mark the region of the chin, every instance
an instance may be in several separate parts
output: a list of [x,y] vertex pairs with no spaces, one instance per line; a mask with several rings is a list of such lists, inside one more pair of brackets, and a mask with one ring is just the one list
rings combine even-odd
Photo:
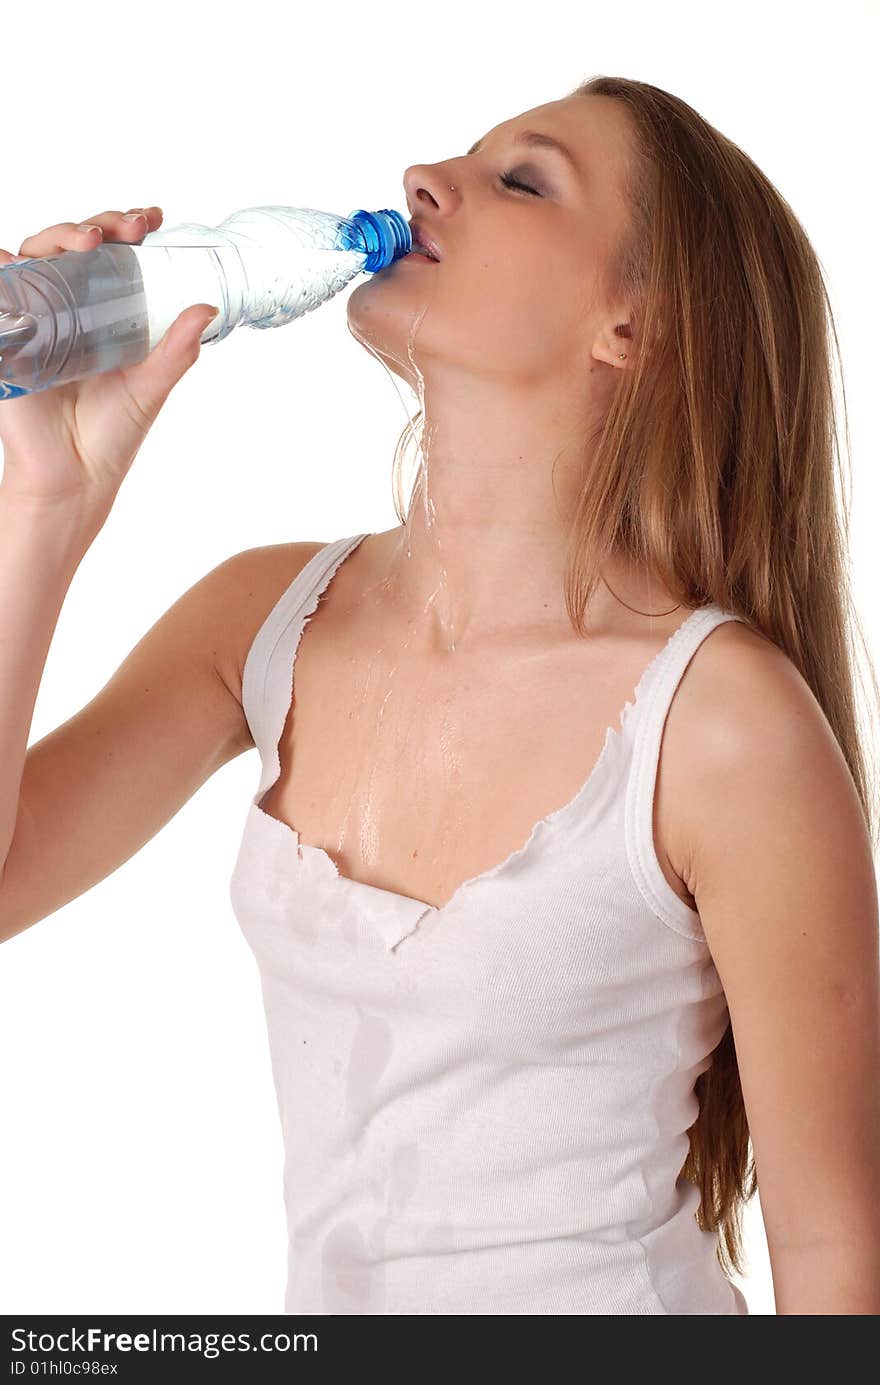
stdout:
[[[420,387],[420,378],[411,365],[408,356],[410,348],[409,336],[412,320],[412,313],[405,320],[401,320],[401,315],[375,305],[351,304],[355,294],[351,294],[347,303],[347,325],[351,334],[371,356],[380,358],[387,368],[407,384],[418,394]],[[355,292],[359,293],[369,285],[361,285]]]

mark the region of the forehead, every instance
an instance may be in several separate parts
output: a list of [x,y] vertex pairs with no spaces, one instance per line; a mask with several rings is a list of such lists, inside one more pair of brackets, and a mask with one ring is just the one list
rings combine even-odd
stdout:
[[580,96],[560,99],[531,108],[499,123],[491,133],[501,136],[513,136],[518,129],[534,129],[554,136],[567,145],[584,170],[600,168],[610,173],[621,168],[630,156],[630,134],[626,112],[619,101],[605,96]]

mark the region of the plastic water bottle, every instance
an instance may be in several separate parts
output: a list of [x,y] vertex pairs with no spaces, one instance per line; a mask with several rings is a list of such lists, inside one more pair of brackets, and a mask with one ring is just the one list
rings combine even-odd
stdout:
[[95,250],[28,259],[0,267],[0,401],[44,390],[73,380],[138,363],[149,354],[181,311],[195,302],[215,303],[221,310],[205,329],[202,343],[220,341],[241,324],[261,329],[283,326],[326,302],[361,272],[375,273],[412,250],[410,225],[397,210],[354,211],[347,217],[308,208],[268,206],[236,211],[215,228],[187,222],[146,234],[138,244],[103,244]]

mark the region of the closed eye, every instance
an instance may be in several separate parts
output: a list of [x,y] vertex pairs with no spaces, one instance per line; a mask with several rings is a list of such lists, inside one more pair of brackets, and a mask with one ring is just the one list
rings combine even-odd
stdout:
[[516,189],[539,197],[543,195],[536,189],[519,181],[511,173],[507,172],[499,175],[500,182],[507,187]]

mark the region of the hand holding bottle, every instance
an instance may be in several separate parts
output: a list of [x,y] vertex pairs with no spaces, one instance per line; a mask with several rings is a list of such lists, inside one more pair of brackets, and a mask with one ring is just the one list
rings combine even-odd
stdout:
[[[0,407],[0,441],[3,447],[4,465],[1,487],[3,493],[29,502],[68,505],[87,521],[103,525],[126,473],[173,387],[199,358],[202,333],[217,311],[206,304],[193,304],[180,313],[148,356],[133,367],[111,370],[36,393],[4,401]],[[85,225],[68,222],[56,224],[25,239],[17,256],[0,249],[0,267],[20,260],[57,255],[63,251],[92,251],[103,242],[136,243],[161,224],[162,210],[152,207],[125,214],[109,210],[91,218]]]

